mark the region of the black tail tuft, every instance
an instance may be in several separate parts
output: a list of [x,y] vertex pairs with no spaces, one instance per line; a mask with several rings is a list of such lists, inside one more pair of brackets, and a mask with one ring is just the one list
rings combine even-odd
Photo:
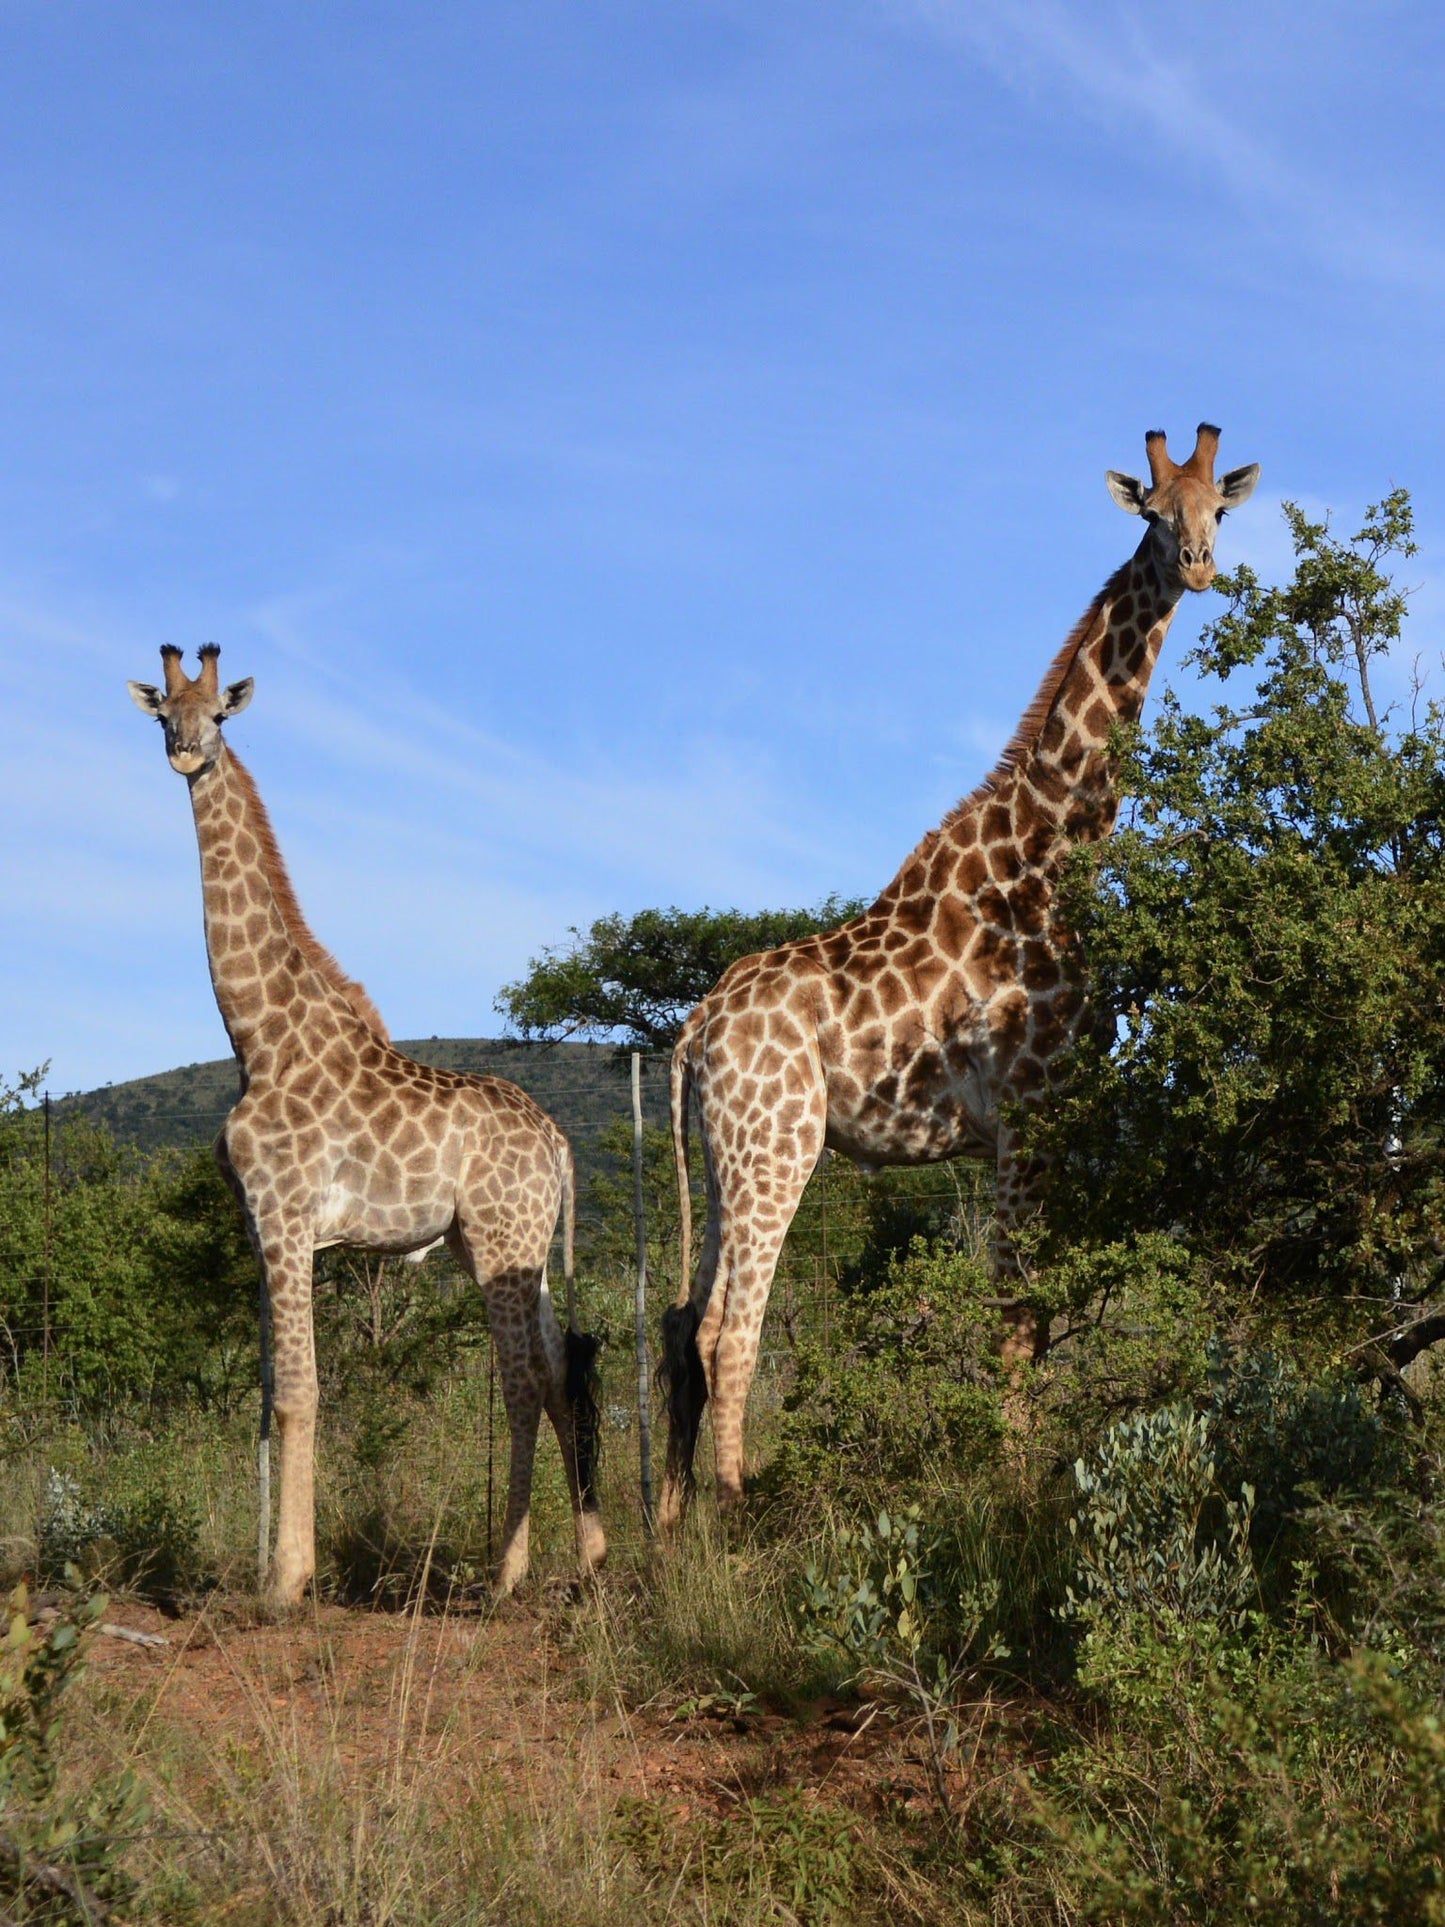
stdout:
[[564,1337],[565,1389],[571,1408],[577,1476],[583,1507],[594,1510],[597,1503],[596,1479],[600,1447],[600,1410],[597,1399],[598,1376],[597,1357],[601,1342],[596,1336],[569,1328]]
[[675,1430],[680,1432],[694,1427],[707,1397],[706,1380],[696,1340],[700,1320],[696,1308],[689,1302],[666,1309],[661,1320],[662,1352],[658,1373],[660,1383],[666,1392],[670,1419]]

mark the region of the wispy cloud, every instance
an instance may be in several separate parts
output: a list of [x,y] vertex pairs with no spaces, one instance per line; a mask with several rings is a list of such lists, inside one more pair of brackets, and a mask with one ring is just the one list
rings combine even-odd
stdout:
[[[371,987],[400,1033],[498,1028],[493,996],[541,948],[607,910],[655,901],[784,902],[833,883],[840,852],[793,796],[790,777],[767,756],[699,730],[638,762],[627,744],[589,758],[526,747],[455,711],[393,671],[319,639],[337,612],[319,592],[267,605],[266,635],[255,706],[232,728],[240,751],[255,768],[303,902],[317,931]],[[0,721],[0,815],[25,830],[7,839],[0,861],[5,921],[15,937],[0,963],[0,1066],[54,1056],[58,1089],[222,1047],[201,946],[196,856],[184,785],[166,769],[157,732],[130,709],[122,683],[152,656],[112,621],[0,596],[0,650],[10,697]],[[72,663],[62,737],[46,726],[58,650]],[[165,1005],[175,1043],[155,1058],[156,1004]],[[248,628],[240,611],[227,633]]]
[[1014,90],[1067,107],[1118,134],[1122,125],[1131,130],[1120,150],[1120,168],[1149,164],[1135,130],[1155,143],[1154,159],[1165,153],[1208,179],[1282,243],[1339,272],[1425,293],[1445,289],[1445,254],[1436,235],[1411,225],[1398,208],[1365,198],[1353,184],[1306,169],[1215,104],[1216,79],[1185,53],[1171,48],[1157,9],[1144,13],[1129,4],[1087,9],[1053,0],[898,0],[903,12],[953,44],[968,47]]

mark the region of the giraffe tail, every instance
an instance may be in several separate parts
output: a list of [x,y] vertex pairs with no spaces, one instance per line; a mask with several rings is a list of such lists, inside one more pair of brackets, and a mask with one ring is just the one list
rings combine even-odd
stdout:
[[691,1281],[691,1199],[688,1146],[689,1132],[689,1106],[692,1084],[692,1070],[688,1038],[684,1034],[673,1049],[670,1073],[670,1120],[678,1195],[679,1225],[679,1277],[675,1306],[688,1303]]
[[707,1397],[706,1382],[696,1341],[700,1315],[691,1300],[691,1199],[688,1152],[689,1108],[693,1079],[689,1041],[685,1031],[673,1051],[670,1081],[670,1116],[679,1204],[680,1273],[676,1297],[661,1319],[662,1351],[658,1366],[658,1380],[667,1397],[672,1438],[676,1440],[695,1432],[696,1417]]
[[567,1326],[564,1338],[565,1392],[572,1414],[573,1445],[578,1485],[583,1506],[590,1511],[597,1505],[596,1475],[600,1446],[600,1410],[597,1399],[599,1338],[578,1329],[576,1319],[575,1248],[576,1209],[575,1159],[566,1138],[560,1139],[559,1166],[562,1200],[563,1268],[567,1308]]

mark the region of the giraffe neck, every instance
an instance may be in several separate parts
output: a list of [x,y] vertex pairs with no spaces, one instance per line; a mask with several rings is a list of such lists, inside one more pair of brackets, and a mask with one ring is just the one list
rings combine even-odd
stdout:
[[243,1072],[249,1077],[262,1047],[298,1025],[298,1010],[326,1007],[332,1017],[353,1025],[361,1021],[341,991],[326,979],[311,952],[319,949],[299,918],[255,785],[238,760],[224,747],[213,765],[190,780],[190,791],[200,854],[205,934],[212,981],[220,1013]]
[[877,909],[890,912],[905,903],[957,893],[970,898],[981,884],[1024,870],[1053,866],[1072,843],[1099,839],[1111,831],[1117,808],[1115,773],[1109,747],[1113,725],[1136,721],[1182,590],[1161,575],[1148,533],[1133,556],[1111,577],[1060,651],[994,773],[917,846],[878,901]]
[[1045,839],[1087,843],[1110,834],[1117,810],[1116,772],[1109,745],[1116,725],[1132,725],[1138,718],[1165,638],[1183,592],[1180,586],[1163,578],[1147,533],[1133,557],[1111,578],[1086,617],[1078,649],[1065,670],[1053,701],[1032,745],[1020,747],[1010,781],[1000,781],[998,800],[1009,807],[1013,831],[1021,839],[1021,858],[1027,862]]

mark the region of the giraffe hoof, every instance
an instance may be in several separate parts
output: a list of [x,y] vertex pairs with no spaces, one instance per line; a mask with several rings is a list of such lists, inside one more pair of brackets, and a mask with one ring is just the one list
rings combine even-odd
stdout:
[[599,1570],[605,1563],[608,1552],[607,1538],[599,1520],[594,1516],[584,1516],[579,1525],[579,1565],[584,1575]]

